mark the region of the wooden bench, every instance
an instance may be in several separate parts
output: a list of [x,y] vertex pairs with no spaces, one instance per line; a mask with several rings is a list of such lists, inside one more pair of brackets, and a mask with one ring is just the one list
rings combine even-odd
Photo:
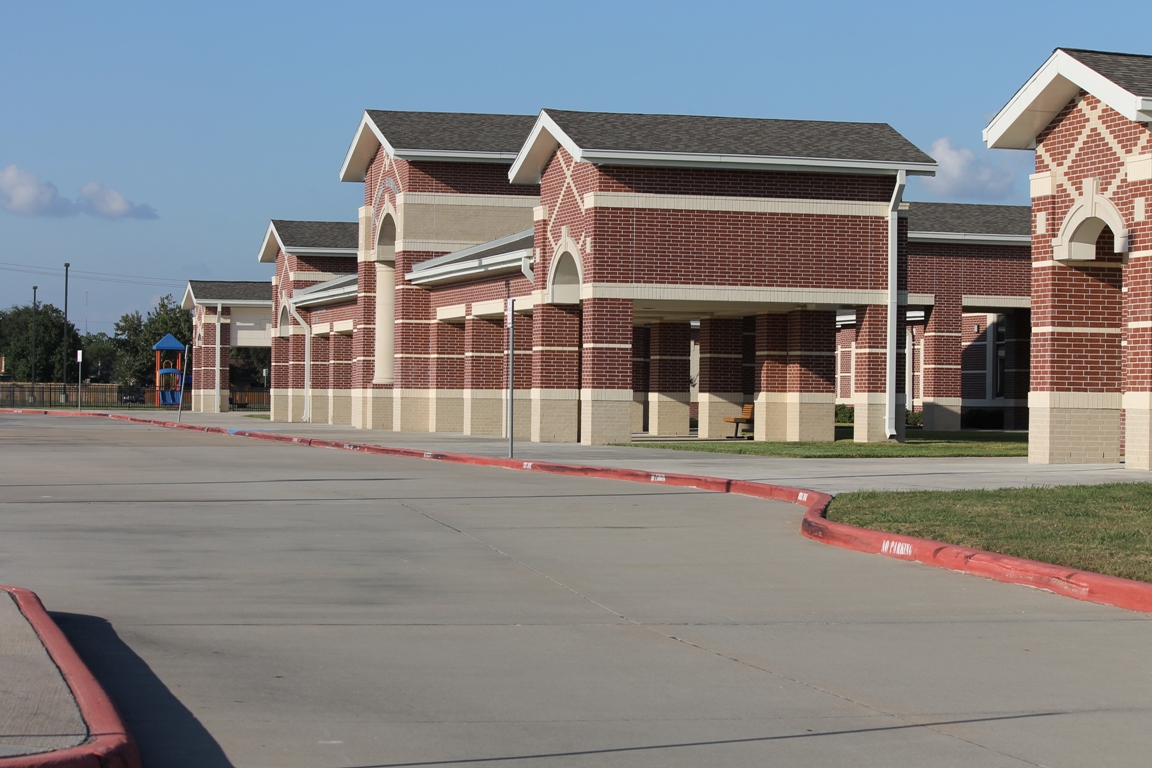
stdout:
[[751,425],[754,421],[754,404],[745,404],[742,409],[741,415],[737,417],[725,417],[723,422],[735,424],[734,433],[729,439],[743,439],[740,433],[742,425]]

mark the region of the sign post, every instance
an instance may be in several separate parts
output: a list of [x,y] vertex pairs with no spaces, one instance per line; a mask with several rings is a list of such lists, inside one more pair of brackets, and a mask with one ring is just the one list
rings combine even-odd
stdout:
[[76,358],[78,365],[78,377],[77,400],[77,405],[78,411],[82,410],[82,365],[83,353],[82,349],[78,349],[76,353]]
[[508,298],[507,303],[505,323],[508,330],[508,386],[507,399],[508,417],[507,421],[508,433],[508,458],[514,458],[514,388],[515,360],[514,356],[515,350],[514,327],[515,298]]
[[178,405],[178,423],[182,423],[183,401],[189,349],[189,345],[185,345],[182,364],[183,372],[180,377]]

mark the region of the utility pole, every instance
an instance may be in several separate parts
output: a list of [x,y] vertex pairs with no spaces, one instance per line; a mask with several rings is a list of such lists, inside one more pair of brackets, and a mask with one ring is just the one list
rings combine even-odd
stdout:
[[32,386],[31,401],[35,402],[36,364],[36,330],[37,308],[37,294],[38,286],[33,285],[33,301],[32,332],[31,336],[32,342],[32,365],[31,382]]
[[61,381],[60,400],[61,404],[66,403],[66,384],[67,380],[66,369],[68,354],[68,281],[70,263],[65,262],[64,311],[63,338],[61,356]]

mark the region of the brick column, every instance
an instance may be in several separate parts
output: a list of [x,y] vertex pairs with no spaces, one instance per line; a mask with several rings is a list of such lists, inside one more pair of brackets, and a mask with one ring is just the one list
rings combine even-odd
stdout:
[[787,440],[786,396],[788,379],[788,316],[783,314],[761,314],[756,316],[756,389],[753,431],[755,440],[777,442]]
[[[502,367],[504,356],[503,325],[498,319],[475,317],[469,314],[465,321],[463,332],[464,337],[462,427],[464,434],[494,436],[503,434],[502,410],[502,399],[504,395],[501,385],[504,374]],[[532,340],[530,333],[526,342],[530,345]],[[531,381],[531,370],[529,366],[528,376]]]
[[285,336],[273,336],[271,340],[270,399],[270,421],[288,421],[288,389],[290,377],[289,364],[289,339]]
[[1028,429],[1028,410],[1026,406],[1029,389],[1030,361],[1030,342],[1031,322],[1029,310],[1014,310],[1006,313],[1005,370],[1004,398],[1014,402],[1006,408],[1004,429]]
[[836,332],[834,311],[796,310],[788,314],[787,400],[786,405],[786,440],[791,441],[833,441],[835,416],[835,346]]
[[430,340],[432,357],[429,363],[431,397],[429,403],[429,421],[428,430],[434,432],[463,432],[463,385],[464,325],[457,323],[438,322],[430,326]]
[[743,319],[702,318],[700,322],[698,434],[700,438],[717,438],[731,435],[733,431],[732,424],[724,422],[723,418],[739,416],[743,405]]
[[579,306],[564,306],[537,304],[534,308],[532,327],[532,340],[531,441],[536,442],[578,442],[579,425],[581,310]]
[[646,432],[648,428],[648,408],[650,365],[650,329],[643,326],[633,327],[632,355],[633,371],[632,389],[633,393],[633,404],[631,412],[631,432]]
[[752,315],[742,318],[742,382],[743,403],[754,403],[755,399],[757,374],[756,353],[756,315]]
[[351,361],[350,420],[353,427],[368,429],[391,429],[392,410],[391,395],[392,382],[383,376],[383,360],[378,359],[381,337],[387,337],[392,331],[392,297],[395,292],[393,270],[393,261],[381,261],[385,259],[394,260],[394,249],[390,241],[382,250],[375,247],[374,206],[362,206],[359,212],[359,237],[357,267],[357,300],[354,319],[355,332],[352,338]]
[[352,397],[351,385],[353,373],[353,353],[354,339],[352,335],[334,333],[329,338],[329,416],[328,420],[330,424],[351,425]]
[[[880,442],[888,439],[885,422],[886,398],[887,322],[887,307],[883,305],[867,305],[856,308],[857,337],[853,365],[854,437],[855,442]],[[904,358],[905,336],[904,310],[901,306],[899,310],[897,333],[895,390],[896,398],[895,439],[904,441],[905,431]]]
[[633,316],[631,299],[586,299],[582,306],[581,416],[580,439],[582,444],[593,445],[627,442],[631,441],[632,379],[632,342]]
[[431,421],[431,384],[429,366],[432,345],[430,328],[432,313],[428,291],[406,282],[403,278],[417,263],[442,254],[432,253],[402,253],[396,253],[395,270],[394,386],[392,392],[393,407],[392,426],[395,431],[427,432]]
[[650,325],[649,424],[649,435],[689,435],[690,369],[690,324],[668,322]]
[[[330,414],[330,400],[333,386],[332,379],[332,367],[330,363],[330,339],[326,331],[324,335],[311,335],[311,379],[310,383],[311,417],[312,423],[331,423]],[[329,326],[325,323],[325,329]]]
[[1123,400],[1125,465],[1127,469],[1152,470],[1152,253],[1145,251],[1138,256],[1131,253],[1128,265],[1124,267],[1124,341],[1124,387]]
[[925,430],[958,431],[961,427],[962,392],[961,387],[961,348],[962,344],[961,329],[962,315],[959,294],[941,293],[936,296],[936,303],[929,311],[923,335],[923,348],[921,368],[921,388]]
[[[517,313],[515,319],[515,411],[514,428],[516,437],[530,439],[532,434],[532,398],[531,393],[533,377],[532,355],[533,339],[533,316]],[[501,383],[500,398],[500,429],[498,433],[506,437],[508,420],[507,411],[508,364],[507,359],[508,338],[501,325],[501,336],[500,379]]]
[[[201,308],[203,313],[198,313],[200,318],[200,343],[193,361],[193,407],[202,412],[228,412],[229,405],[230,309],[225,307],[220,318],[214,305]],[[220,333],[219,357],[217,358],[217,333]],[[217,408],[216,391],[220,389],[219,409]]]

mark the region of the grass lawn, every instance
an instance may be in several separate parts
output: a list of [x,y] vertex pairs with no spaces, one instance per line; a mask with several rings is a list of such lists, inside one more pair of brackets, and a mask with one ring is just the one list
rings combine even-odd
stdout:
[[655,441],[635,442],[627,444],[636,447],[799,458],[889,458],[912,457],[1022,457],[1027,455],[1028,439],[1026,432],[979,431],[971,430],[960,432],[929,432],[909,428],[905,443],[853,443],[851,428],[837,427],[835,442],[757,442],[744,440],[667,442]]
[[267,413],[250,413],[243,415],[247,418],[270,420],[270,415]]
[[914,536],[1111,575],[1152,582],[1152,483],[1118,483],[1105,485],[971,491],[857,492],[838,495],[828,509],[828,519],[871,529]]

